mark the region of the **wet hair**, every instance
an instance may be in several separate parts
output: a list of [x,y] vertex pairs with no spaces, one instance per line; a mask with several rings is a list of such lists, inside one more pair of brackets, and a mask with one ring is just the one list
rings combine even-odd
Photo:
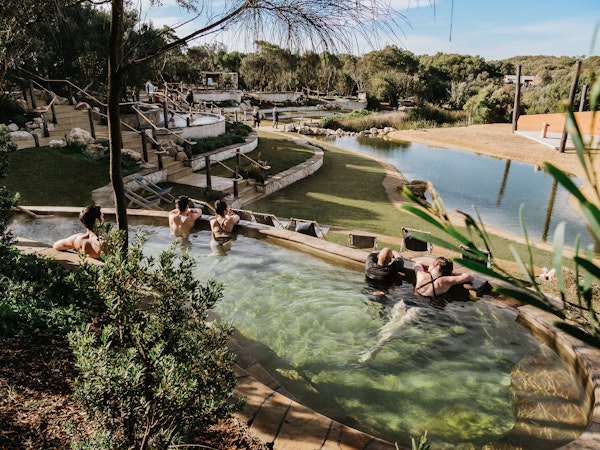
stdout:
[[224,214],[227,209],[227,204],[225,201],[221,200],[217,200],[215,203],[215,211],[217,215],[224,216]]
[[453,262],[447,258],[443,257],[438,257],[437,259],[440,272],[441,276],[447,276],[452,275],[453,269]]
[[101,207],[96,205],[87,206],[80,212],[79,219],[84,226],[90,231],[94,231],[96,220],[101,220]]
[[186,210],[189,204],[189,200],[187,196],[179,196],[175,201],[176,205],[180,212],[182,212]]

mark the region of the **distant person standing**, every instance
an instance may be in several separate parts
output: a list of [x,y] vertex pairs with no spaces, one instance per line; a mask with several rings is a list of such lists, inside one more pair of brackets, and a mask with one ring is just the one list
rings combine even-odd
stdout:
[[148,80],[145,85],[145,91],[148,95],[150,103],[151,101],[152,103],[153,97],[154,85],[152,84],[150,80]]
[[194,102],[194,97],[193,93],[191,89],[189,89],[185,101],[191,106],[193,106]]
[[279,116],[279,112],[277,108],[277,106],[274,106],[272,114],[273,124],[273,128],[278,128]]
[[253,115],[252,114],[253,120],[253,127],[258,128],[260,127],[260,113],[258,108],[254,108]]

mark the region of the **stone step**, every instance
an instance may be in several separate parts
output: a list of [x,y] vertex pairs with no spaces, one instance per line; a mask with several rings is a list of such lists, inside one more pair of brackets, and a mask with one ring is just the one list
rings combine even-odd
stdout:
[[[182,162],[176,162],[182,165],[172,169],[168,168],[167,171],[167,180],[171,182],[175,182],[176,183],[179,178],[192,174],[193,172],[192,168],[184,165]],[[175,167],[174,165],[171,167]]]

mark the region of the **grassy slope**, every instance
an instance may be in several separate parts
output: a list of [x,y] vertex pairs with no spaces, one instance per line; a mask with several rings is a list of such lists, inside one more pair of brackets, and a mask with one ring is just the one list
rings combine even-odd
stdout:
[[[325,154],[323,167],[316,173],[248,207],[253,210],[273,213],[281,217],[293,217],[316,220],[321,224],[365,231],[399,238],[401,226],[433,231],[430,225],[415,217],[398,210],[390,203],[382,184],[385,174],[380,164],[373,160],[333,146],[324,145]],[[91,203],[91,191],[109,182],[107,163],[93,161],[82,156],[61,150],[45,148],[21,150],[12,155],[6,185],[11,191],[20,193],[22,204],[82,206]],[[273,168],[272,173],[277,173],[303,161],[312,156],[313,151],[305,146],[283,139],[276,134],[261,132],[259,148],[252,153],[256,159],[259,153]],[[508,240],[497,238],[495,242],[496,258],[511,259]],[[202,199],[200,191],[189,186],[175,185],[174,194],[183,194]],[[551,256],[549,252],[536,251],[536,260],[539,265],[551,266]],[[347,244],[347,233],[330,233],[327,238],[341,244]],[[399,249],[398,238],[392,242],[380,241],[380,246],[388,245]],[[520,254],[525,255],[524,246],[517,245]]]
[[9,191],[21,194],[21,204],[42,205],[54,205],[61,206],[90,204],[92,200],[91,194],[93,189],[106,185],[109,181],[108,167],[106,163],[93,161],[80,154],[70,153],[61,149],[41,148],[32,148],[19,151],[11,155],[8,176],[4,181]]

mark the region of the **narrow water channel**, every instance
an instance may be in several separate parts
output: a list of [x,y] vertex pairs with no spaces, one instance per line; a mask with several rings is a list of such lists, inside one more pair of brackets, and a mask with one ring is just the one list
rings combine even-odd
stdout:
[[[566,221],[566,245],[574,248],[576,236],[580,233],[582,245],[593,244],[593,239],[587,228],[583,215],[569,201],[570,193],[555,183],[553,178],[538,167],[517,161],[486,156],[466,151],[438,148],[416,143],[392,141],[379,138],[346,136],[340,137],[331,136],[324,139],[333,144],[381,158],[392,164],[409,180],[431,181],[439,192],[448,211],[456,209],[473,214],[476,209],[486,224],[520,236],[523,235],[519,219],[520,204],[525,204],[525,222],[529,236],[536,240],[552,242],[554,231],[559,222]],[[576,184],[582,185],[581,180],[575,180]]]

